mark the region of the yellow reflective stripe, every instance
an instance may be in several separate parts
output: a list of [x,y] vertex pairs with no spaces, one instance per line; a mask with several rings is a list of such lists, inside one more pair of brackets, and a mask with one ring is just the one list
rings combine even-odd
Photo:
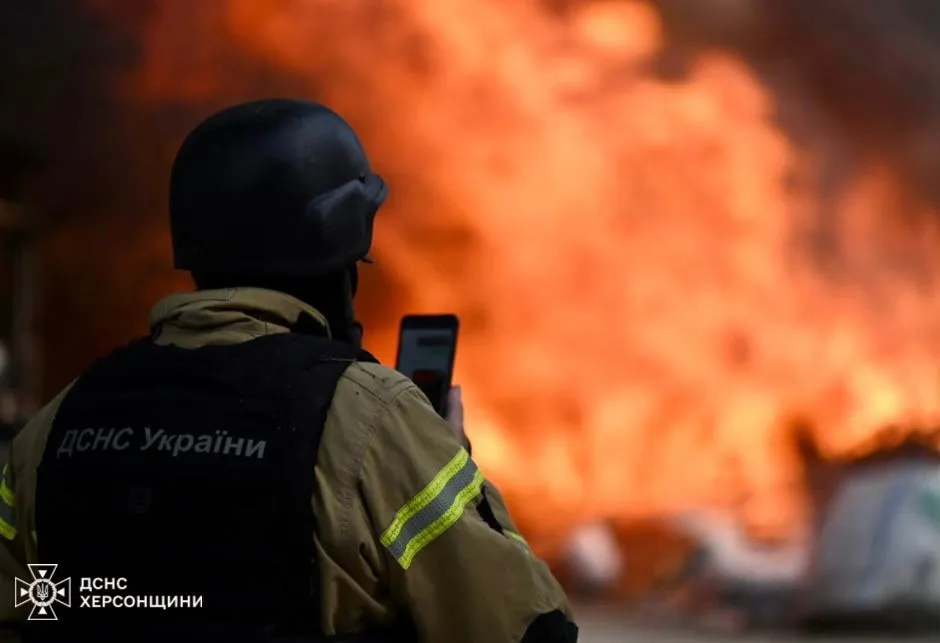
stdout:
[[399,558],[399,562],[404,569],[409,569],[416,555],[429,544],[459,520],[467,504],[480,494],[484,481],[483,473],[477,470],[471,482],[458,493],[453,503],[448,510],[430,525],[417,534],[408,544],[404,552]]
[[524,537],[517,533],[513,532],[507,530],[504,532],[507,536],[523,545],[527,548],[530,547]]
[[0,499],[7,505],[12,508],[16,506],[15,494],[9,482],[9,473],[8,464],[5,464],[2,473],[2,483],[0,483]]
[[481,493],[485,478],[465,449],[461,449],[458,453],[434,478],[422,491],[399,510],[388,529],[382,534],[381,542],[404,569],[408,569],[417,554],[459,520],[467,505]]
[[11,506],[5,503],[0,503],[0,535],[10,540],[12,540],[16,537],[17,531],[15,527],[16,520],[15,513],[15,509]]
[[0,518],[0,536],[12,541],[17,536],[15,507],[16,505],[15,494],[9,483],[9,463],[4,465],[2,472],[2,482],[0,482]]
[[392,522],[381,537],[381,543],[387,547],[397,540],[406,523],[432,502],[443,490],[451,479],[465,466],[469,459],[469,454],[465,449],[461,449],[452,459],[432,480],[424,489],[404,505],[396,514]]
[[12,508],[16,506],[15,495],[12,489],[8,485],[5,479],[0,484],[0,499],[7,505]]

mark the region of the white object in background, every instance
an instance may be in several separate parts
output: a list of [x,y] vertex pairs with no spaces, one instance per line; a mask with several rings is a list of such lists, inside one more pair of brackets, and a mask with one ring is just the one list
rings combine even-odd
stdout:
[[908,459],[877,465],[867,465],[849,472],[835,493],[821,524],[807,586],[807,618],[887,613],[895,609],[910,614],[935,614],[940,608],[940,462]]
[[803,578],[808,564],[808,550],[802,543],[770,548],[756,545],[748,540],[745,534],[732,516],[709,510],[690,510],[674,517],[672,523],[681,531],[703,545],[708,553],[707,573],[711,576],[723,580],[770,584],[795,584]]
[[598,591],[608,588],[617,581],[624,569],[624,561],[613,530],[607,525],[602,523],[593,523],[576,528],[566,546],[566,562],[574,581],[583,588]]

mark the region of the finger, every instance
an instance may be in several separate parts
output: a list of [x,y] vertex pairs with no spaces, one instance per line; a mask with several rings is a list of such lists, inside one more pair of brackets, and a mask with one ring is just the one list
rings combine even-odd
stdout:
[[461,390],[460,386],[453,386],[448,393],[448,408],[447,419],[457,431],[463,431],[463,410]]
[[462,395],[461,386],[453,386],[449,392],[449,407],[455,411],[459,413],[462,418],[463,412]]

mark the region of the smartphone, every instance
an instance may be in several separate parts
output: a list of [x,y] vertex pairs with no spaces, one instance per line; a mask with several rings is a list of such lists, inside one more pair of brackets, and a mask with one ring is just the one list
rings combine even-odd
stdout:
[[401,320],[398,350],[395,369],[410,378],[427,396],[436,412],[444,418],[447,414],[448,394],[452,384],[459,324],[457,315],[408,315]]

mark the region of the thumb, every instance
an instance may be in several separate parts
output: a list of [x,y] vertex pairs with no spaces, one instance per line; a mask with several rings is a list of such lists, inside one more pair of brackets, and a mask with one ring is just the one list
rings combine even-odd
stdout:
[[463,432],[463,418],[464,412],[462,402],[461,386],[453,386],[448,393],[448,400],[447,419],[459,437]]

